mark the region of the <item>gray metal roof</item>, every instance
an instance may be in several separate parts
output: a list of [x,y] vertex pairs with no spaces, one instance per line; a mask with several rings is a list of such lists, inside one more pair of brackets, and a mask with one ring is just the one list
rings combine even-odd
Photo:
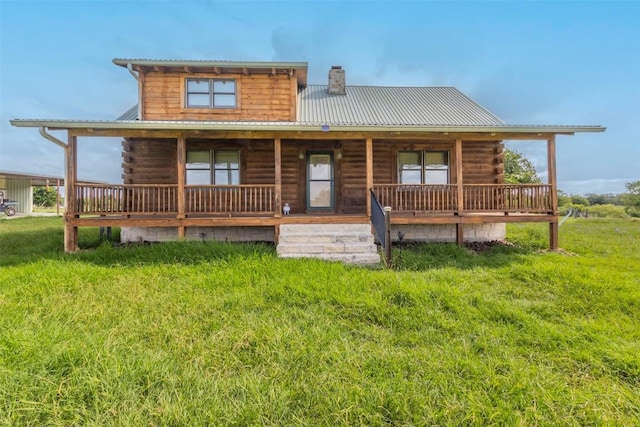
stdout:
[[139,106],[139,104],[136,104],[130,108],[115,120],[119,121],[129,121],[138,120]]
[[326,85],[310,85],[298,93],[298,107],[297,116],[299,122],[308,123],[342,124],[380,126],[400,125],[415,126],[501,126],[505,124],[502,120],[475,102],[453,87],[390,87],[368,86],[346,86],[346,95],[334,95],[328,94]]
[[18,127],[36,127],[47,128],[51,130],[76,129],[89,129],[98,132],[102,130],[170,130],[179,131],[183,130],[250,131],[286,131],[321,132],[341,131],[345,132],[354,131],[391,132],[474,132],[495,133],[499,132],[522,133],[558,133],[565,134],[577,132],[602,132],[607,129],[599,125],[461,125],[377,125],[355,124],[336,124],[328,126],[324,123],[283,122],[241,121],[206,121],[154,120],[115,121],[97,120],[62,120],[40,119],[15,119],[10,121],[11,125]]
[[237,61],[215,60],[170,60],[114,58],[113,63],[120,66],[126,67],[130,64],[136,66],[181,67],[192,67],[197,68],[201,67],[240,68],[264,69],[279,68],[308,69],[308,62],[280,62],[258,61]]
[[[298,99],[297,124],[353,125],[368,126],[498,126],[506,125],[503,121],[453,87],[395,87],[347,86],[345,95],[331,95],[327,93],[327,87],[323,85],[311,85],[299,92]],[[115,120],[122,121],[138,120],[138,108],[136,104]]]

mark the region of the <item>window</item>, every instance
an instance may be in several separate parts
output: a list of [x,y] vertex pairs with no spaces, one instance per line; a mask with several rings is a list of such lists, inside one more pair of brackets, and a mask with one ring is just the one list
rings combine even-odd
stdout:
[[239,151],[229,150],[203,150],[199,151],[187,151],[186,174],[186,185],[239,185],[239,160],[240,156]]
[[189,108],[236,108],[236,84],[235,80],[210,79],[186,79],[186,106]]
[[398,153],[398,161],[399,183],[406,184],[449,184],[449,153],[446,151],[404,151]]

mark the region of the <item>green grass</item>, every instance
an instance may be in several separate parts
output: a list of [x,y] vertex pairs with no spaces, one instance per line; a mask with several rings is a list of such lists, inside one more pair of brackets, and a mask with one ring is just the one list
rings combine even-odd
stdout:
[[395,270],[357,268],[319,261],[277,259],[272,246],[191,242],[122,247],[101,242],[95,229],[80,229],[81,252],[69,254],[62,253],[62,223],[60,218],[27,218],[0,222],[0,425],[576,425],[640,425],[640,222],[627,220],[571,219],[560,228],[562,252],[547,252],[546,225],[510,226],[509,237],[515,246],[498,246],[482,255],[447,244],[422,245],[394,251]]

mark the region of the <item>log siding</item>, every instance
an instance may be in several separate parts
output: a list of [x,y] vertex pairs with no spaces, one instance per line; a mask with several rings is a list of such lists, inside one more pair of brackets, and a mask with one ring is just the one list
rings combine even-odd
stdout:
[[[296,78],[285,74],[231,74],[166,72],[150,71],[145,73],[140,81],[141,87],[141,108],[143,120],[177,120],[214,121],[295,121],[297,83]],[[185,83],[187,78],[231,80],[236,81],[236,108],[186,108],[186,90]]]

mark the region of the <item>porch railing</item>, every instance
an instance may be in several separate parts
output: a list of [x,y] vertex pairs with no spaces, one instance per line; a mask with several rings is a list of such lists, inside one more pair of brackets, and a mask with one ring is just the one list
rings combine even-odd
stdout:
[[117,214],[170,214],[177,213],[177,185],[169,185],[163,184],[155,185],[133,184],[119,185],[78,183],[75,187],[76,205],[76,214],[94,214],[98,215]]
[[[178,186],[174,184],[142,185],[138,184],[111,185],[106,184],[78,183],[75,187],[75,213],[82,215],[107,215],[120,214],[133,215],[178,214]],[[185,186],[185,214],[215,214],[219,213],[250,214],[259,214],[274,213],[275,207],[275,185],[255,185],[209,186]]]
[[396,211],[429,212],[454,212],[457,207],[457,194],[456,185],[441,185],[377,184],[373,186],[373,190],[376,197],[382,206],[389,206]]
[[[545,184],[464,184],[462,193],[463,201],[462,206],[465,212],[477,213],[502,212],[545,213],[552,211],[551,194],[551,185]],[[396,184],[377,184],[373,186],[373,193],[383,206],[391,206],[396,211],[434,213],[454,213],[458,211],[458,194],[456,185],[418,185]]]
[[465,211],[472,212],[490,212],[494,211],[509,212],[536,213],[546,213],[552,210],[551,195],[551,185],[545,184],[465,184],[463,187],[463,198]]
[[185,186],[186,200],[186,214],[201,213],[225,213],[272,214],[275,210],[275,185],[257,185],[191,186]]

